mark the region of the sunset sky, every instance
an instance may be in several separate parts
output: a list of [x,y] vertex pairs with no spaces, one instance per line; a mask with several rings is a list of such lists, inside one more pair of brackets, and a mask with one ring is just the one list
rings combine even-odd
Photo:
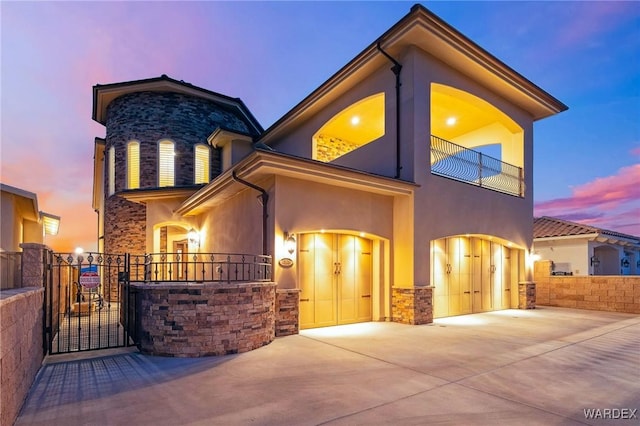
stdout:
[[[15,2],[0,3],[1,49],[0,181],[38,194],[39,209],[62,217],[59,236],[46,238],[46,244],[60,251],[97,248],[97,215],[91,208],[94,137],[105,137],[104,127],[92,121],[92,85],[157,77],[163,74],[207,89],[242,99],[266,129],[408,12],[413,2]],[[569,110],[535,124],[534,193],[536,216],[549,215],[640,236],[640,2],[424,2],[426,7],[530,80],[569,106]]]

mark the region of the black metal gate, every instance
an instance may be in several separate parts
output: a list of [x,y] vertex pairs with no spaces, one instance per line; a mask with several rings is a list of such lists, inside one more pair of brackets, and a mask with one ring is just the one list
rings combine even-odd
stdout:
[[135,345],[134,333],[136,329],[135,318],[135,293],[131,291],[129,279],[130,265],[129,254],[80,253],[76,254],[47,252],[45,256],[44,341],[47,354],[56,354],[130,346]]

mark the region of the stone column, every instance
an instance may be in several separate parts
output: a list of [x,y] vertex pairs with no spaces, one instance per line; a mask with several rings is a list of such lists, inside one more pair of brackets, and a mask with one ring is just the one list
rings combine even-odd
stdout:
[[299,334],[299,297],[300,289],[276,289],[276,300],[275,307],[276,315],[275,336],[278,337],[296,334]]
[[47,249],[45,245],[37,243],[23,243],[19,245],[22,249],[22,287],[42,287],[44,280],[43,276],[44,270],[44,254]]
[[518,309],[535,309],[536,297],[536,283],[529,281],[525,281],[523,282],[519,282],[519,299]]
[[394,287],[392,290],[392,315],[393,321],[402,323],[415,325],[433,323],[433,305],[432,300],[434,287],[430,286],[421,286],[423,287],[403,288],[398,288]]

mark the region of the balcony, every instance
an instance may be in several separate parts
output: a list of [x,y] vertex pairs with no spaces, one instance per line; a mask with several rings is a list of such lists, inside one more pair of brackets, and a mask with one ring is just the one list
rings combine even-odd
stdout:
[[445,177],[495,191],[516,196],[523,197],[525,188],[522,168],[513,165],[471,149],[464,147],[432,135],[431,140],[431,174]]

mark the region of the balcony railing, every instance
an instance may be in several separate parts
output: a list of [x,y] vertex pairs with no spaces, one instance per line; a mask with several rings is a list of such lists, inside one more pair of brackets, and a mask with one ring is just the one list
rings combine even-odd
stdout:
[[431,135],[431,170],[432,174],[446,177],[496,191],[520,197],[524,196],[524,184],[522,168],[502,161],[492,157]]
[[131,255],[130,262],[130,281],[163,282],[222,282],[229,283],[234,282],[271,281],[272,275],[272,267],[271,256],[247,254],[223,253],[154,253],[142,255]]

